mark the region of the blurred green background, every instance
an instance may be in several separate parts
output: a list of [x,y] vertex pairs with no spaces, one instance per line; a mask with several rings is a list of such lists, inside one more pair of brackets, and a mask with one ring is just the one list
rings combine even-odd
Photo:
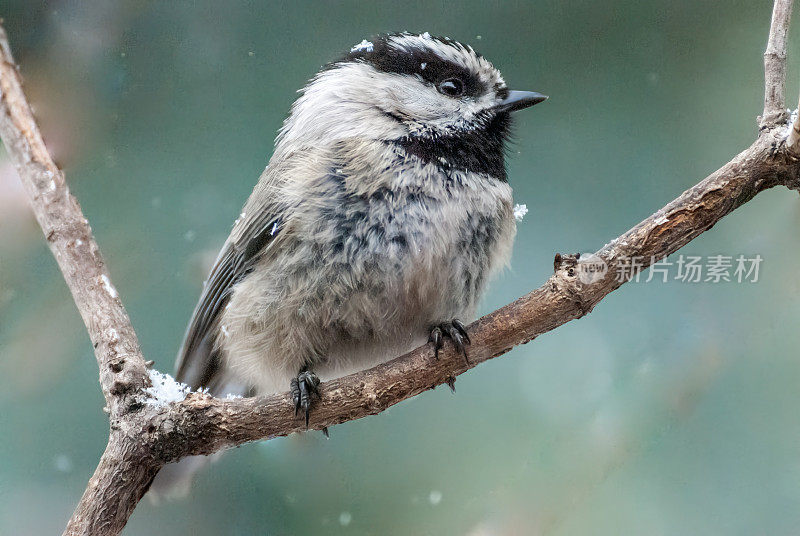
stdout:
[[[531,210],[520,226],[511,269],[494,282],[481,311],[490,311],[541,284],[551,272],[554,252],[595,251],[722,164],[753,140],[762,100],[762,59],[772,2],[747,0],[656,0],[497,2],[372,2],[66,1],[0,0],[0,11],[46,139],[90,221],[147,356],[168,372],[207,269],[271,153],[273,139],[299,87],[325,63],[369,35],[385,31],[428,31],[471,43],[501,69],[511,87],[550,94],[550,101],[520,115],[508,165],[516,199]],[[682,254],[762,255],[758,283],[631,283],[611,295],[589,315],[458,378],[456,396],[445,388],[423,394],[377,416],[334,427],[328,442],[317,432],[250,445],[231,452],[198,477],[191,500],[155,505],[142,501],[124,532],[129,535],[374,534],[564,535],[605,534],[796,534],[800,523],[800,364],[799,208],[797,195],[781,189],[761,195],[685,248]],[[26,205],[13,168],[3,152],[0,163],[0,535],[60,534],[103,449],[108,428],[91,345],[53,259]],[[788,99],[797,102],[800,32],[792,31]]]

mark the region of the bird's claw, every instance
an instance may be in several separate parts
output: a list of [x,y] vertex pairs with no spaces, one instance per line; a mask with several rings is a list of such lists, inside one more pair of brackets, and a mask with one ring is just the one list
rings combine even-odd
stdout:
[[308,370],[302,370],[290,383],[290,391],[295,410],[295,417],[302,408],[305,416],[306,427],[308,427],[309,421],[309,415],[313,397],[320,398],[319,387],[320,381],[316,374]]
[[432,328],[429,338],[429,342],[433,345],[435,359],[439,358],[439,350],[444,346],[444,338],[447,337],[451,339],[459,353],[463,355],[466,362],[469,363],[466,348],[471,342],[465,326],[462,322],[457,319],[448,322],[444,322]]
[[446,383],[453,393],[457,392],[456,391],[455,384],[456,378],[451,376],[446,381]]

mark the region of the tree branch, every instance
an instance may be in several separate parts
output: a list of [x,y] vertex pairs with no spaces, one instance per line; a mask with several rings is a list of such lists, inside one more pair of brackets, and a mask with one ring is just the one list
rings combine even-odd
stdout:
[[[555,274],[538,289],[483,317],[468,327],[471,340],[468,364],[451,346],[435,361],[429,346],[424,346],[379,366],[322,384],[322,394],[312,413],[309,428],[317,429],[378,413],[399,402],[447,382],[478,364],[503,354],[515,346],[524,343],[565,323],[588,314],[603,298],[624,283],[618,277],[621,262],[637,257],[643,268],[675,252],[760,192],[779,184],[800,190],[800,169],[793,157],[775,153],[773,147],[780,141],[769,132],[730,162],[651,216],[594,254],[609,266],[603,278],[590,283],[582,283],[578,273],[581,261],[573,256],[556,256]],[[175,444],[181,447],[163,451],[169,461],[187,454],[210,454],[218,450],[251,441],[271,438],[305,430],[305,423],[295,417],[288,394],[243,399],[223,400],[199,393],[193,393],[158,417],[159,426],[151,439],[158,445]]]
[[[62,271],[95,346],[101,385],[110,411],[111,429],[108,445],[66,530],[65,535],[118,534],[159,469],[165,464],[189,455],[208,454],[239,444],[305,430],[304,422],[295,416],[287,394],[243,399],[224,400],[194,392],[178,403],[156,399],[146,390],[151,384],[131,323],[111,283],[95,240],[76,200],[69,193],[63,176],[47,152],[22,90],[4,31],[0,27],[0,135],[18,170],[37,218]],[[800,190],[800,166],[786,139],[784,105],[785,55],[791,0],[776,0],[765,60],[765,103],[759,136],[753,144],[720,169],[596,253],[609,269],[596,281],[585,283],[578,277],[583,261],[577,257],[556,255],[555,272],[541,287],[470,325],[469,363],[464,361],[449,344],[437,362],[428,347],[422,347],[379,366],[320,385],[322,395],[311,416],[310,428],[320,428],[378,413],[399,402],[441,384],[453,381],[459,374],[559,326],[589,313],[599,301],[626,281],[616,276],[623,259],[639,258],[642,268],[676,251],[763,190],[779,185]]]
[[[21,79],[11,53],[5,30],[0,25],[0,137],[15,166],[30,200],[31,207],[62,272],[94,346],[100,374],[100,382],[113,429],[119,426],[131,409],[137,407],[142,389],[151,385],[134,330],[109,276],[103,257],[77,201],[69,192],[63,173],[56,165],[47,150],[21,86]],[[110,519],[115,519],[120,531],[145,489],[131,490],[132,495],[115,492],[120,481],[135,482],[128,476],[120,480],[120,472],[127,466],[120,461],[130,459],[124,455],[134,443],[111,441],[67,529],[67,534],[116,534],[118,530],[108,532],[99,528]],[[107,497],[117,497],[115,502]]]
[[90,479],[83,495],[64,532],[64,536],[113,535],[119,534],[163,464],[153,459],[146,446],[134,436],[126,436],[112,431],[107,446],[93,475]]
[[47,150],[21,86],[21,79],[11,53],[5,30],[0,25],[0,136],[15,166],[30,200],[32,209],[62,272],[93,343],[100,372],[100,383],[112,417],[118,417],[124,413],[124,404],[129,397],[120,395],[133,393],[150,384],[144,361],[132,325],[113,285],[90,227],[77,201],[69,192],[63,173],[56,165]]
[[771,23],[767,45],[764,55],[765,87],[764,106],[761,118],[761,126],[773,126],[778,122],[785,120],[786,115],[785,102],[786,58],[787,40],[793,4],[793,0],[775,0],[773,7]]

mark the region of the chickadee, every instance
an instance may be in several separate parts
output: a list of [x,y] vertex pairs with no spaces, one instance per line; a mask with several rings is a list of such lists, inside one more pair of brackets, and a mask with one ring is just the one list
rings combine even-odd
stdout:
[[291,390],[296,411],[305,413],[306,424],[318,383],[373,366],[430,341],[436,355],[448,337],[462,353],[469,340],[462,321],[472,320],[489,278],[508,262],[516,227],[503,155],[512,113],[547,99],[536,92],[510,91],[497,69],[470,47],[446,38],[404,33],[381,36],[353,47],[343,58],[324,67],[302,91],[278,135],[274,153],[217,258],[190,323],[177,362],[177,379],[195,388],[206,387],[213,394],[266,394]]

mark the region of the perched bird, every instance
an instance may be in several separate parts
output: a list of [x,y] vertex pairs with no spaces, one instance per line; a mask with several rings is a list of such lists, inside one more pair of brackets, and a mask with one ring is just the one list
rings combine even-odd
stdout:
[[462,321],[472,320],[489,278],[508,262],[515,231],[512,194],[506,175],[504,152],[512,112],[546,100],[540,93],[509,90],[497,69],[470,47],[446,38],[401,33],[364,40],[341,59],[325,66],[303,89],[279,133],[273,155],[218,256],[189,325],[177,363],[177,379],[215,394],[264,394],[291,390],[296,410],[308,417],[319,382],[364,369],[430,341],[436,355],[447,337],[464,353],[469,340]]
[[[447,38],[401,33],[364,40],[341,59],[325,66],[303,89],[277,137],[274,153],[216,260],[189,325],[177,362],[177,379],[217,395],[292,392],[295,408],[307,418],[320,380],[342,376],[392,358],[430,341],[434,358],[448,337],[465,356],[469,338],[462,322],[472,320],[489,278],[508,262],[516,229],[511,188],[507,181],[504,153],[512,112],[542,102],[547,97],[535,92],[509,90],[498,70],[470,47]],[[153,489],[187,491],[191,473],[204,462],[191,458],[163,469]]]

